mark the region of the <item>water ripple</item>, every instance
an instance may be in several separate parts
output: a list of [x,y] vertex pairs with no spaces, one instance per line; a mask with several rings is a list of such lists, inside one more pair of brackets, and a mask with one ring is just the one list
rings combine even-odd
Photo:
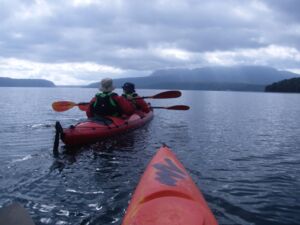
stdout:
[[[51,155],[55,132],[54,125],[58,119],[65,128],[86,118],[85,113],[75,108],[61,114],[51,111],[51,103],[59,99],[69,99],[75,102],[88,101],[95,90],[86,88],[78,89],[61,88],[49,89],[23,89],[19,88],[9,92],[0,90],[4,107],[0,108],[1,119],[0,190],[0,206],[16,201],[24,205],[37,225],[42,224],[72,225],[77,224],[120,224],[133,192],[146,166],[158,148],[164,143],[170,146],[200,188],[220,224],[267,225],[284,225],[299,224],[300,180],[300,123],[299,116],[300,108],[298,95],[290,95],[255,93],[188,91],[183,92],[182,98],[165,100],[166,105],[186,104],[191,106],[191,110],[183,112],[166,110],[155,111],[155,119],[145,127],[123,135],[78,148],[66,148],[61,144],[60,155],[56,158]],[[152,95],[156,90],[143,90],[145,94]],[[16,111],[15,105],[21,106],[22,114]],[[8,104],[8,99],[13,100],[14,104]]]

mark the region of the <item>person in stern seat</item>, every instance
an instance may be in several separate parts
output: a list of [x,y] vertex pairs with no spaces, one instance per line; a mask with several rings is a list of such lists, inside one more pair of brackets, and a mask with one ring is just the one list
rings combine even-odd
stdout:
[[127,82],[121,87],[123,88],[123,92],[122,96],[130,101],[132,101],[131,102],[136,110],[139,110],[145,112],[143,113],[147,113],[150,111],[150,107],[149,106],[144,100],[144,99],[139,96],[135,91],[135,86],[133,83]]

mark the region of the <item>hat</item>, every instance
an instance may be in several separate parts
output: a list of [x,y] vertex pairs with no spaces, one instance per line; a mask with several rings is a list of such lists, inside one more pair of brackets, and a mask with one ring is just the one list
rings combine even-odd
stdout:
[[105,78],[101,80],[99,90],[103,92],[110,92],[114,90],[116,88],[113,85],[113,80],[110,78]]
[[135,85],[133,83],[128,82],[124,83],[125,84],[121,87],[126,91],[131,92],[135,92]]

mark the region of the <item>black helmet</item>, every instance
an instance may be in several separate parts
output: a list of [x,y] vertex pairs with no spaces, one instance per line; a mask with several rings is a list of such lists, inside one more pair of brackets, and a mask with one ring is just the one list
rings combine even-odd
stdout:
[[132,92],[130,93],[135,92],[135,85],[133,83],[127,82],[125,83],[124,84],[122,87],[124,90],[124,91],[128,92]]

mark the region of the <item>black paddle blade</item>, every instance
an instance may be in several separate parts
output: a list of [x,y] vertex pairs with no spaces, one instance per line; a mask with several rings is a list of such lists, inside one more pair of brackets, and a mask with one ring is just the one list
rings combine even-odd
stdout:
[[189,110],[190,108],[189,106],[183,105],[175,105],[173,106],[166,107],[154,106],[151,108],[156,109],[160,109],[175,110]]
[[151,97],[154,99],[158,99],[171,98],[176,98],[181,96],[181,92],[179,91],[164,91],[166,92],[162,92],[157,94]]

